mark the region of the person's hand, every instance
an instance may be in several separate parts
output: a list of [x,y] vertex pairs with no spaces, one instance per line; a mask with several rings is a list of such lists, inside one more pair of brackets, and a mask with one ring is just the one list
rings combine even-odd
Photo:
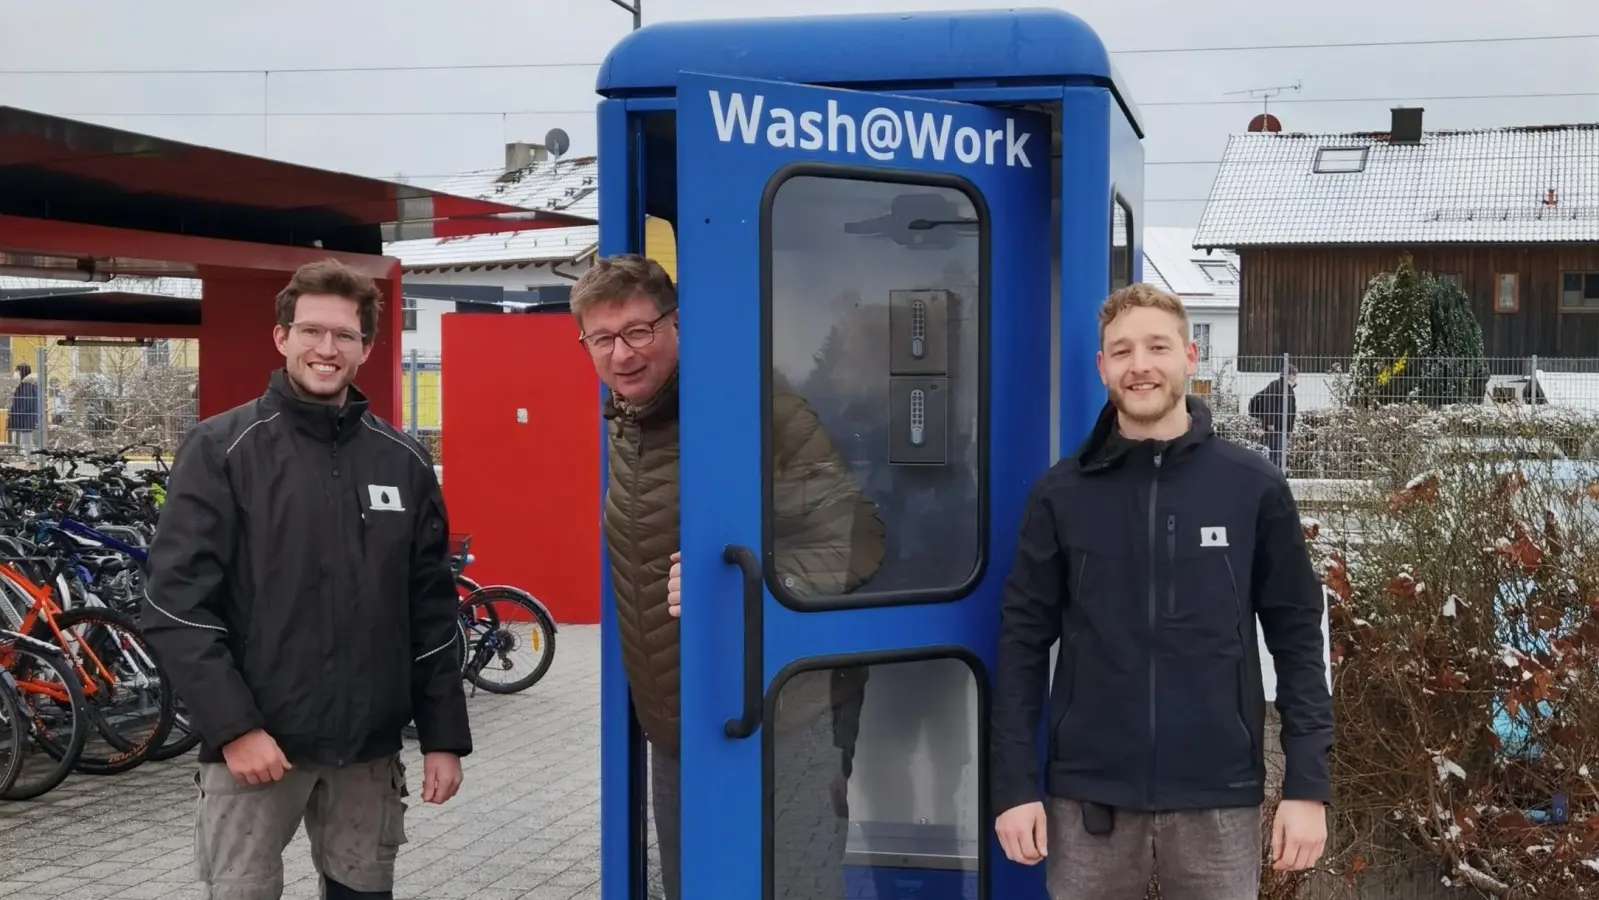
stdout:
[[445,752],[431,752],[424,755],[422,799],[424,803],[441,804],[452,798],[461,786],[463,779],[460,757],[453,753]]
[[244,734],[223,746],[222,752],[230,773],[237,780],[256,785],[279,781],[292,767],[273,738],[263,729],[258,728]]
[[680,617],[681,589],[681,551],[671,553],[667,593],[668,612],[672,617]]
[[1047,816],[1042,802],[1035,801],[1009,809],[999,816],[996,823],[996,831],[1003,850],[1011,861],[1034,866],[1047,855]]
[[1274,867],[1275,871],[1285,871],[1306,869],[1315,864],[1323,853],[1328,835],[1324,805],[1320,801],[1286,799],[1279,802],[1275,816],[1272,839]]

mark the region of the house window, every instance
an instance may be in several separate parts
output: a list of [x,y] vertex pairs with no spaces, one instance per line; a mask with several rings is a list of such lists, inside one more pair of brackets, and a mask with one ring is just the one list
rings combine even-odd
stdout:
[[1495,313],[1516,313],[1519,309],[1519,290],[1518,277],[1516,273],[1498,273],[1496,277],[1496,284],[1494,304]]
[[417,330],[417,302],[415,298],[402,295],[401,309],[402,321],[402,331],[413,332]]
[[1358,173],[1364,170],[1369,149],[1365,147],[1347,148],[1324,147],[1318,150],[1312,170],[1319,174],[1342,173]]
[[1238,272],[1229,262],[1221,261],[1200,260],[1196,264],[1201,271],[1212,284],[1223,285],[1234,285],[1238,283]]
[[1599,272],[1565,272],[1562,277],[1561,311],[1584,311],[1599,310]]
[[1197,347],[1198,360],[1201,364],[1208,363],[1211,357],[1211,323],[1193,323],[1192,328],[1192,338]]
[[171,366],[171,348],[169,342],[165,340],[156,340],[144,348],[144,363],[148,366]]

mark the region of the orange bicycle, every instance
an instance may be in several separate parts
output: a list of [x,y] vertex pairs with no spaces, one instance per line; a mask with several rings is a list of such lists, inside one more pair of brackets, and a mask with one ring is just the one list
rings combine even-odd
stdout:
[[[73,766],[84,774],[107,775],[125,772],[143,763],[165,740],[175,720],[174,701],[163,668],[132,618],[103,606],[88,605],[66,610],[56,601],[56,592],[66,602],[72,595],[66,569],[56,560],[37,557],[16,557],[0,560],[0,615],[12,620],[11,630],[60,647],[80,686],[93,733]],[[47,577],[31,579],[22,569],[26,568]]]

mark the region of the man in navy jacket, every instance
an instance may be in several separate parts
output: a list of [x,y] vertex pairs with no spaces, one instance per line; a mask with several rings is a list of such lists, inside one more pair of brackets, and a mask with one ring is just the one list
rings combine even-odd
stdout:
[[[1263,836],[1265,704],[1255,630],[1257,616],[1276,667],[1286,773],[1271,843],[1277,870],[1313,866],[1325,846],[1332,717],[1322,625],[1325,601],[1306,549],[1297,508],[1283,474],[1259,455],[1215,437],[1205,405],[1186,396],[1198,356],[1178,297],[1138,283],[1114,293],[1101,308],[1099,370],[1110,399],[1085,443],[1036,481],[1025,512],[1003,602],[993,706],[993,795],[1000,843],[1010,859],[1032,865],[1047,856],[1051,900],[1140,900],[1151,874],[1158,874],[1165,898],[1257,898]],[[1042,716],[1051,646],[1061,642],[1045,720]],[[1047,765],[1039,773],[1035,740],[1041,720],[1047,730]]]

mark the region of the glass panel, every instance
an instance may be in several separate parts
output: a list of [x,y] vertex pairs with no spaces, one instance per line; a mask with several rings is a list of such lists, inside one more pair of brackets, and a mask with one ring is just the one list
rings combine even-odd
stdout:
[[1111,277],[1110,290],[1113,292],[1132,283],[1134,269],[1131,249],[1134,243],[1132,236],[1133,218],[1130,210],[1123,199],[1118,194],[1113,200],[1112,213],[1110,264]]
[[[798,606],[804,597],[897,594],[896,601],[944,599],[962,594],[978,569],[982,550],[984,452],[979,439],[979,391],[982,360],[980,244],[985,227],[970,197],[949,187],[799,175],[783,182],[770,204],[770,291],[773,479],[767,505],[775,572],[771,590]],[[820,435],[808,422],[807,405],[821,422]],[[883,539],[871,519],[873,506],[882,523]]]
[[776,900],[894,900],[904,897],[977,898],[979,844],[985,833],[979,806],[980,762],[978,688],[974,672],[961,659],[945,658],[799,672],[778,686],[771,749],[773,859],[768,866]]

